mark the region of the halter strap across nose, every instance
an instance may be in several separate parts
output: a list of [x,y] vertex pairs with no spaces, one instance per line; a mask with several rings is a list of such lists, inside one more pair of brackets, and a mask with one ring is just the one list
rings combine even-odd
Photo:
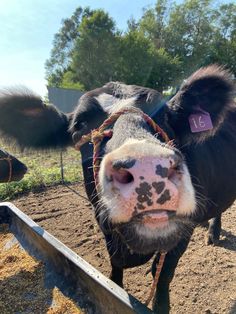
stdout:
[[114,113],[107,119],[105,120],[99,128],[92,130],[88,135],[83,135],[79,142],[76,143],[75,148],[80,151],[80,147],[87,142],[91,141],[94,147],[93,156],[93,169],[96,188],[97,190],[98,186],[98,175],[100,163],[99,155],[100,145],[104,137],[112,137],[112,130],[107,128],[110,126],[122,115],[128,113],[136,113],[141,114],[146,123],[150,125],[155,132],[160,134],[166,143],[170,142],[168,135],[154,122],[152,118],[151,118],[146,114],[140,110],[135,108],[128,108],[121,110]]

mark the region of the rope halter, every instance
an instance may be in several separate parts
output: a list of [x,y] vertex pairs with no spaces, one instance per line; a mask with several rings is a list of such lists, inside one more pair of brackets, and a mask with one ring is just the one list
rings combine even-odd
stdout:
[[116,112],[112,114],[109,118],[105,120],[99,128],[93,130],[88,134],[82,136],[80,140],[76,143],[75,148],[80,151],[81,146],[88,142],[92,142],[93,146],[93,170],[96,188],[98,190],[98,176],[100,164],[101,161],[99,157],[100,146],[102,141],[105,137],[112,137],[113,131],[109,127],[113,125],[114,123],[121,115],[129,113],[136,113],[141,114],[142,118],[146,121],[147,124],[151,126],[156,133],[160,134],[166,143],[171,142],[168,136],[153,120],[153,119],[139,109],[133,108],[127,108]]

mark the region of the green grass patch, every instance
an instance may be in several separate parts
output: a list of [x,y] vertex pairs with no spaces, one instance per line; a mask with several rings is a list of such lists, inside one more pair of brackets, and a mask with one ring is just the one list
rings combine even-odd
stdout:
[[[4,145],[3,147],[10,153],[11,153],[20,160],[25,163],[28,168],[28,172],[21,181],[17,182],[13,182],[4,184],[0,184],[0,197],[1,201],[9,200],[23,193],[40,189],[47,186],[56,185],[61,183],[60,151],[42,151],[38,152],[32,151],[25,151],[24,153],[20,153],[9,148]],[[80,153],[73,148],[69,148],[62,153],[63,159],[64,177],[65,183],[75,183],[83,180],[81,164]]]

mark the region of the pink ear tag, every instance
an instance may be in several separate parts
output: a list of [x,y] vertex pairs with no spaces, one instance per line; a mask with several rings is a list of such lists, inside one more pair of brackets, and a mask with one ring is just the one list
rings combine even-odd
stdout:
[[188,117],[191,130],[192,133],[194,133],[206,131],[214,128],[213,127],[213,126],[211,118],[209,113],[205,111],[201,110],[201,112],[200,113],[192,114]]

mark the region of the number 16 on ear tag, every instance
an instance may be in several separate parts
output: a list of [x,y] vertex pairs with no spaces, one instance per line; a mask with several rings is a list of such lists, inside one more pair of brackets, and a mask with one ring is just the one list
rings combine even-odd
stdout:
[[189,122],[192,134],[193,133],[195,133],[209,130],[213,128],[212,121],[209,113],[205,111],[200,112],[202,113],[191,114],[189,117]]

